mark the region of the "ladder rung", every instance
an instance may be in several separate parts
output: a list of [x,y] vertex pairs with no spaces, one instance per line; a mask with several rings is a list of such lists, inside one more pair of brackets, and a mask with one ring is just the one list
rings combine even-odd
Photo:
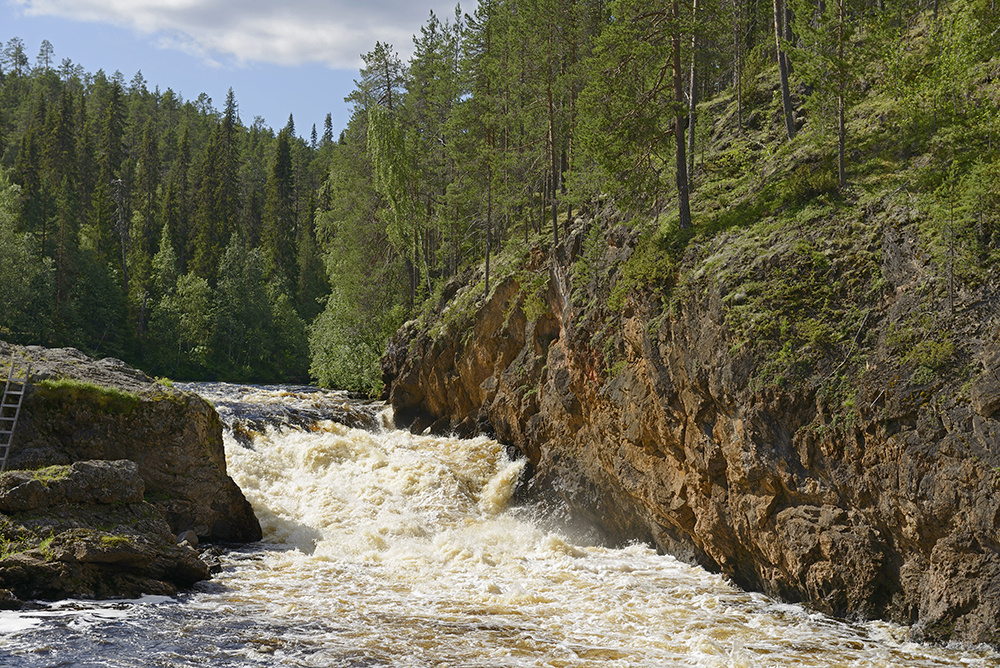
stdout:
[[[17,365],[15,355],[12,351],[10,366],[7,379],[0,397],[0,423],[4,423],[10,429],[0,429],[0,472],[5,471],[14,432],[16,428],[22,402],[27,389],[28,379],[30,375],[31,365]],[[15,367],[20,368],[24,375],[15,377]]]

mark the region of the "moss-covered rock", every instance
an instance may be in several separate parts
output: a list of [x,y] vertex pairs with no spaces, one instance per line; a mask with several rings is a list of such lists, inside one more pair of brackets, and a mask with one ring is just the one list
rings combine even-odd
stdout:
[[169,594],[209,577],[209,570],[192,548],[178,544],[166,521],[154,506],[143,501],[143,484],[135,462],[125,461],[86,461],[34,471],[9,471],[0,480],[0,587],[9,592],[4,605],[14,607],[16,599],[81,597],[88,598],[133,597],[146,593]]
[[[153,502],[175,533],[193,529],[202,540],[236,542],[260,540],[261,529],[246,498],[227,474],[222,437],[222,425],[216,410],[199,396],[165,385],[116,359],[93,360],[74,349],[17,348],[32,364],[32,376],[11,450],[9,468],[35,470],[56,465],[68,466],[82,460],[129,460],[136,463],[148,499]],[[0,361],[10,357],[10,347],[0,342]]]

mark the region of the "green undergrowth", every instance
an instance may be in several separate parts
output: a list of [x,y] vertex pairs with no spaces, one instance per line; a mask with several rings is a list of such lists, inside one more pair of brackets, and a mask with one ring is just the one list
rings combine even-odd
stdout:
[[59,481],[68,478],[71,472],[71,467],[64,465],[55,465],[34,470],[29,472],[32,478],[40,482],[46,487],[51,483]]

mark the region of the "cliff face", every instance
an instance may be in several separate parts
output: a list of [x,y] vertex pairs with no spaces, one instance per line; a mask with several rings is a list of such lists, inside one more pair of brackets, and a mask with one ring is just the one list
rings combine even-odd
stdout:
[[[137,464],[147,500],[160,511],[176,535],[191,529],[202,539],[227,542],[247,542],[261,539],[260,527],[247,500],[226,472],[221,420],[212,406],[196,395],[163,385],[115,359],[94,360],[73,349],[47,349],[30,347],[23,350],[32,362],[31,382],[8,461],[8,469],[34,469],[54,465],[68,465],[80,460],[131,460]],[[9,357],[10,350],[0,345],[0,361]]]
[[841,239],[819,225],[794,229],[724,232],[672,252],[677,265],[662,271],[648,262],[660,249],[625,226],[588,227],[578,221],[551,263],[525,256],[486,298],[473,296],[472,288],[453,286],[433,316],[405,325],[391,343],[382,364],[397,422],[418,431],[489,431],[527,456],[534,472],[523,493],[569,521],[593,523],[610,541],[649,540],[660,549],[726,574],[743,586],[838,615],[877,617],[913,624],[924,638],[1000,642],[1000,353],[996,275],[950,291],[903,211],[885,201]]
[[[21,599],[78,596],[90,598],[131,597],[144,593],[169,594],[209,577],[209,568],[187,541],[177,544],[178,533],[215,541],[246,542],[260,539],[261,529],[244,495],[227,474],[218,412],[200,397],[161,384],[115,359],[93,360],[73,349],[17,348],[16,354],[31,361],[31,376],[10,453],[7,471],[0,480],[0,607],[18,607]],[[11,349],[0,343],[0,360],[10,359]]]

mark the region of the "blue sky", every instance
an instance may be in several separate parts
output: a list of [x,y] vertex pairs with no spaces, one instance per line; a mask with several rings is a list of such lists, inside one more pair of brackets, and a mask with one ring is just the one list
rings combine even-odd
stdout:
[[[281,129],[293,113],[297,132],[307,138],[314,123],[321,134],[326,113],[333,114],[335,134],[345,127],[351,108],[342,99],[350,93],[362,62],[359,55],[373,49],[376,40],[391,43],[405,61],[412,53],[412,36],[418,32],[433,10],[442,21],[454,18],[456,0],[368,0],[362,3],[343,0],[75,0],[0,0],[0,40],[5,45],[12,37],[20,37],[33,64],[44,39],[53,45],[56,64],[67,58],[92,73],[102,68],[108,75],[120,70],[128,82],[140,70],[150,88],[171,89],[188,101],[206,93],[220,109],[230,88],[234,89],[242,121],[249,126],[258,115],[272,128]],[[462,2],[462,11],[471,13],[477,4],[472,0]]]

